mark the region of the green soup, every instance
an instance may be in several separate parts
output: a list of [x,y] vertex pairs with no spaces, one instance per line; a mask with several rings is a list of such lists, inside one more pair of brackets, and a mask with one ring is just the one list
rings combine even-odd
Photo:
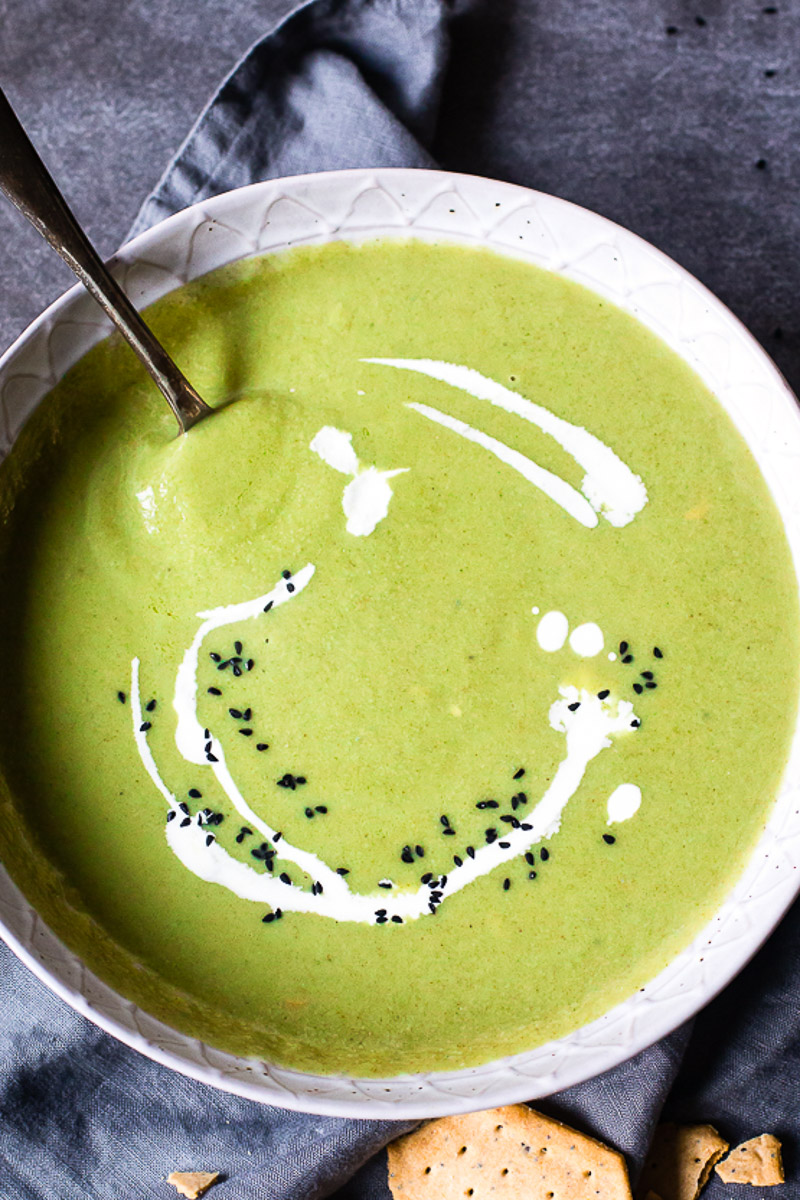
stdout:
[[532,1047],[595,1018],[661,970],[721,904],[763,831],[788,754],[798,688],[798,590],[781,523],[751,454],[720,406],[683,361],[631,317],[566,279],[478,249],[395,241],[307,248],[218,270],[154,304],[148,318],[202,394],[222,410],[184,436],[128,350],[113,337],[86,354],[39,407],[3,468],[0,856],[51,928],[109,984],[159,1018],[220,1048],[314,1071],[371,1075],[461,1067]]

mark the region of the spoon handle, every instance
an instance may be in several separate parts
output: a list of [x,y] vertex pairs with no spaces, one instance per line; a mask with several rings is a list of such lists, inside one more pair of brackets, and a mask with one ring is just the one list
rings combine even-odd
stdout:
[[183,432],[213,411],[201,398],[154,335],[105,266],[78,223],[28,137],[5,96],[0,89],[0,189],[60,255],[102,307],[134,350],[168,401]]

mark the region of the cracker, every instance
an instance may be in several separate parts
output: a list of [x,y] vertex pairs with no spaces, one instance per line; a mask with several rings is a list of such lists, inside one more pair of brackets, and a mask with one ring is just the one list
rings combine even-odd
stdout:
[[190,1200],[196,1200],[206,1192],[219,1178],[219,1172],[171,1172],[167,1178],[167,1182],[173,1185],[180,1194]]
[[389,1184],[394,1200],[483,1200],[490,1197],[494,1200],[630,1200],[631,1194],[624,1156],[599,1142],[523,1105],[517,1105],[437,1120],[389,1145],[388,1150]]
[[714,1166],[729,1148],[729,1143],[710,1125],[690,1125],[680,1126],[669,1123],[657,1127],[637,1190],[637,1197],[645,1197],[651,1190],[664,1200],[695,1200],[707,1182]]
[[716,1172],[723,1182],[764,1186],[773,1186],[784,1182],[784,1176],[781,1152],[781,1143],[773,1134],[764,1134],[738,1145],[724,1161],[715,1166]]

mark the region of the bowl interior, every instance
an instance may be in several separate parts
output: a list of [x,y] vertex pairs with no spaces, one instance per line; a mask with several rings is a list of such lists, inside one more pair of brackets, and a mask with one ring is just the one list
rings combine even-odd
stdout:
[[[244,257],[313,242],[408,236],[485,246],[560,273],[589,287],[639,319],[684,359],[712,390],[750,446],[782,515],[798,576],[800,571],[800,423],[795,398],[770,360],[732,314],[691,276],[643,240],[596,215],[556,198],[504,183],[438,172],[389,169],[344,171],[257,184],[196,205],[136,238],[113,259],[114,273],[138,307],[213,269]],[[541,1097],[607,1070],[669,1032],[705,1004],[748,960],[784,913],[800,886],[800,739],[796,733],[779,795],[765,831],[741,879],[714,918],[663,972],[623,1003],[574,1033],[528,1052],[462,1071],[370,1079],[310,1075],[220,1052],[158,1022],[103,984],[50,932],[0,866],[0,934],[24,962],[68,1003],[114,1036],[161,1063],[207,1083],[265,1103],[340,1116],[429,1117]],[[47,310],[0,360],[0,456],[6,455],[26,417],[68,369],[110,331],[111,325],[81,287],[75,287]]]

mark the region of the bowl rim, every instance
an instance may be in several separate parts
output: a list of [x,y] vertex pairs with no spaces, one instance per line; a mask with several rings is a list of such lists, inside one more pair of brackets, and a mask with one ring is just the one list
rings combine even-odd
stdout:
[[[518,185],[452,172],[405,168],[360,168],[312,173],[252,184],[197,203],[135,236],[108,261],[124,287],[139,268],[152,271],[144,304],[217,266],[213,251],[201,249],[195,262],[213,264],[195,272],[192,258],[206,228],[240,239],[245,214],[272,210],[283,199],[300,207],[323,225],[301,236],[228,255],[227,262],[301,243],[397,236],[480,243],[579,281],[639,318],[698,372],[730,414],[752,451],[776,502],[800,578],[800,484],[792,480],[791,454],[800,455],[800,408],[786,380],[744,324],[691,274],[639,236],[579,205]],[[0,936],[35,975],[70,1006],[111,1035],[154,1060],[199,1081],[261,1103],[334,1116],[422,1119],[542,1097],[607,1071],[666,1035],[710,1001],[750,961],[800,891],[800,726],[796,725],[790,757],[777,799],[746,868],[719,909],[687,947],[642,989],[586,1026],[533,1050],[467,1069],[374,1079],[314,1075],[224,1053],[167,1027],[106,986],[61,943],[28,904],[0,863]],[[52,302],[0,356],[0,418],[5,420],[5,453],[17,434],[6,412],[8,383],[45,393],[56,379],[112,328],[78,283]],[[60,323],[91,328],[66,366],[51,351],[50,338]],[[503,225],[525,210],[544,228],[543,247],[517,245]],[[370,194],[393,201],[402,220],[393,226],[381,214],[347,225],[349,214]],[[444,195],[463,202],[477,232],[465,233],[457,221],[448,226],[435,204]],[[744,409],[766,403],[769,419],[742,426],[724,398],[732,387]],[[49,377],[11,370],[42,342],[47,346]],[[186,278],[152,255],[184,240]],[[324,193],[351,200],[346,217],[332,223],[324,215]],[[512,206],[493,225],[485,213],[488,204]],[[564,255],[565,228],[574,230],[574,252]],[[625,294],[611,260],[630,274]],[[727,366],[723,369],[714,338],[724,343]],[[696,331],[690,338],[682,331],[688,313]],[[418,212],[402,205],[409,193]]]

